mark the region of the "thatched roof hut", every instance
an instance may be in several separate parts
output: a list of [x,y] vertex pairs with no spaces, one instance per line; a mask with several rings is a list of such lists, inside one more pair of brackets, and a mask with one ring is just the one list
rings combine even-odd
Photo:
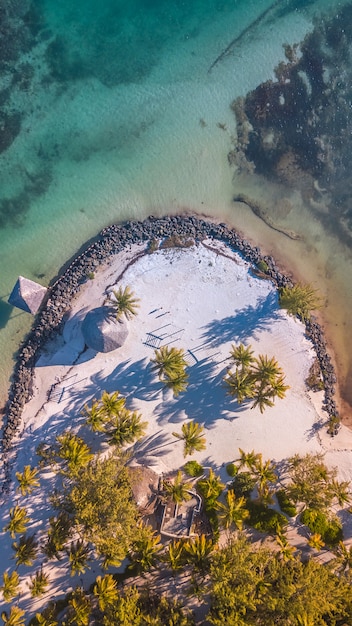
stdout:
[[20,275],[8,299],[8,303],[26,312],[33,314],[37,312],[46,294],[47,289],[41,285]]
[[160,476],[148,467],[135,465],[137,466],[128,466],[133,496],[139,508],[143,510],[150,507],[154,509],[158,501],[158,489]]
[[87,346],[99,352],[109,352],[115,350],[123,345],[128,335],[128,330],[126,322],[121,320],[117,320],[114,311],[111,306],[102,306],[89,311],[82,322],[82,333]]

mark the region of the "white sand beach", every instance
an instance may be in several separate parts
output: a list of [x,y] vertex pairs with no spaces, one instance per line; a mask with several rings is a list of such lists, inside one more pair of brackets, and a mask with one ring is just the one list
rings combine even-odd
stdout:
[[[305,336],[303,324],[279,309],[277,292],[271,282],[254,276],[247,262],[221,242],[206,240],[189,248],[170,248],[147,254],[147,244],[137,244],[113,257],[81,289],[72,306],[61,335],[47,345],[35,367],[33,397],[24,408],[22,429],[11,454],[12,477],[26,465],[37,465],[36,448],[43,441],[50,443],[61,432],[70,429],[87,439],[88,433],[81,411],[84,404],[100,398],[102,391],[119,391],[126,399],[127,408],[139,411],[148,423],[146,436],[136,447],[135,462],[151,468],[160,475],[179,468],[184,464],[182,443],[171,434],[180,430],[184,422],[194,420],[205,426],[207,446],[205,451],[196,453],[191,457],[215,470],[224,482],[229,481],[224,465],[238,458],[238,448],[262,453],[264,459],[280,461],[295,453],[324,452],[327,465],[339,467],[339,477],[347,481],[352,479],[352,433],[343,425],[336,437],[329,437],[324,426],[328,417],[322,409],[323,392],[308,392],[305,381],[315,355],[311,342]],[[241,343],[252,346],[255,355],[264,354],[275,357],[285,374],[289,389],[285,397],[263,413],[247,404],[238,405],[226,392],[223,382],[228,367],[231,345]],[[86,347],[80,326],[87,312],[104,303],[108,293],[119,286],[130,286],[140,303],[137,316],[127,322],[129,333],[123,347],[108,353],[98,353]],[[164,390],[150,363],[155,349],[165,345],[185,349],[188,364],[189,387],[177,397]],[[52,475],[46,473],[39,492],[26,497],[26,506],[33,520],[29,531],[40,535],[52,510],[47,498],[52,488]],[[51,598],[60,596],[78,583],[78,577],[69,578],[64,559],[50,566],[51,587],[43,598],[37,601],[36,610]],[[14,479],[1,505],[1,527],[8,523],[8,511],[19,499]],[[10,533],[1,533],[1,562],[3,571],[13,569]],[[24,583],[20,603],[23,608],[34,607]],[[352,523],[345,530],[346,543],[352,540]],[[98,567],[87,574],[87,582],[91,581],[100,571]],[[91,434],[90,444],[96,448],[96,436]],[[28,578],[28,567],[21,574]]]

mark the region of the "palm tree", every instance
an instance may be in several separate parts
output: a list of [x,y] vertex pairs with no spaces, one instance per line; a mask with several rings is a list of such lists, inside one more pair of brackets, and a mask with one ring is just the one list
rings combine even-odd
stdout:
[[19,588],[20,583],[18,573],[14,570],[10,575],[5,571],[3,575],[3,584],[0,588],[3,595],[4,600],[7,602],[12,599],[18,594]]
[[253,398],[254,390],[254,382],[253,377],[250,372],[245,372],[245,371],[236,369],[235,373],[228,369],[227,375],[224,379],[224,381],[227,386],[227,392],[230,396],[235,397],[239,405],[248,399]]
[[49,584],[49,576],[44,572],[42,566],[30,580],[32,581],[28,585],[31,592],[31,597],[36,597],[40,596],[44,594]]
[[254,359],[254,364],[252,370],[256,380],[262,385],[272,384],[278,376],[283,376],[284,374],[277,361],[274,357],[269,358],[267,355],[260,355]]
[[309,320],[311,316],[312,311],[322,306],[322,302],[318,293],[311,285],[298,283],[292,287],[284,287],[279,289],[279,303],[282,308],[286,309],[289,314],[295,316],[299,316],[304,321]]
[[169,497],[177,504],[181,504],[182,502],[190,500],[191,498],[187,484],[183,480],[182,476],[182,472],[183,471],[179,470],[174,480],[175,481],[163,481],[163,488],[168,497]]
[[261,453],[255,453],[254,449],[251,452],[247,453],[239,447],[240,458],[236,461],[238,464],[238,468],[247,467],[251,472],[262,459]]
[[36,622],[35,623],[39,626],[58,626],[58,623],[54,617],[50,608],[46,608],[48,609],[44,609],[43,613],[36,613],[35,618]]
[[175,397],[186,389],[188,384],[188,376],[185,371],[188,364],[184,357],[184,350],[175,348],[175,347],[162,346],[160,349],[156,349],[154,359],[150,359],[153,364],[153,369],[157,371],[159,378],[168,388],[172,389]]
[[93,457],[90,447],[81,438],[70,432],[66,432],[56,437],[57,442],[59,443],[58,456],[66,461],[67,469],[63,471],[65,474],[66,470],[69,475],[76,476],[81,469],[87,466],[89,462]]
[[140,537],[134,542],[130,553],[130,557],[132,561],[132,568],[136,568],[138,572],[143,572],[150,571],[157,563],[159,554],[163,547],[161,543],[160,544],[161,537],[151,530],[150,527],[144,527]]
[[20,507],[17,505],[14,507],[10,508],[10,522],[4,527],[4,531],[9,531],[12,539],[14,539],[16,534],[22,534],[26,532],[26,528],[28,523],[29,523],[30,519],[25,508]]
[[86,596],[84,591],[81,587],[77,587],[72,593],[71,597],[68,602],[68,617],[69,619],[68,624],[76,626],[87,626],[89,625],[91,609],[91,603],[89,597]]
[[250,346],[245,347],[241,342],[237,347],[232,343],[230,354],[236,366],[237,367],[241,368],[242,373],[249,367],[253,364],[254,360],[253,353]]
[[332,565],[332,569],[337,572],[347,574],[349,578],[351,578],[352,568],[352,545],[348,549],[343,542],[344,541],[340,541],[337,548],[336,552],[337,556],[333,561]]
[[244,520],[248,518],[250,512],[245,508],[246,502],[244,496],[237,498],[233,490],[227,490],[225,503],[217,503],[218,516],[221,524],[227,531],[230,527],[235,526],[237,530],[242,530]]
[[181,434],[174,432],[172,433],[174,437],[184,441],[184,458],[188,455],[192,455],[194,451],[200,451],[206,449],[206,440],[203,434],[205,428],[198,423],[192,420],[192,421],[183,424],[181,429],[183,434]]
[[270,393],[272,398],[278,397],[278,398],[282,399],[286,396],[286,392],[290,387],[291,386],[285,384],[284,380],[285,380],[284,376],[278,376],[270,385]]
[[211,539],[207,539],[205,535],[203,534],[199,536],[197,536],[193,539],[189,539],[184,542],[184,549],[185,557],[189,563],[193,565],[195,569],[204,572],[207,570],[210,564],[210,557],[215,548],[215,546]]
[[314,533],[313,535],[312,533],[308,541],[308,545],[313,548],[319,551],[325,546],[325,542],[322,539],[322,537],[320,533]]
[[38,471],[35,467],[31,469],[30,465],[26,465],[22,473],[16,471],[16,477],[19,483],[18,489],[20,490],[22,495],[30,494],[34,488],[39,486],[40,483],[38,477],[37,479]]
[[128,319],[132,319],[137,313],[137,309],[139,306],[139,299],[135,297],[133,292],[128,285],[123,289],[121,285],[116,292],[116,290],[112,291],[114,298],[109,298],[110,303],[116,308],[116,319],[120,319],[124,315]]
[[188,383],[188,375],[186,372],[182,372],[172,377],[167,374],[162,381],[165,385],[165,386],[173,391],[173,395],[176,397],[187,389]]
[[12,547],[15,551],[16,566],[22,565],[31,566],[36,557],[38,549],[38,545],[35,539],[35,535],[24,535],[21,536],[18,542],[13,542]]
[[94,401],[90,408],[88,404],[85,404],[81,414],[86,417],[86,424],[90,427],[93,432],[105,432],[105,419],[98,402]]
[[3,621],[6,626],[24,626],[25,622],[24,615],[25,617],[25,611],[16,606],[12,606],[9,614],[5,611],[1,612],[1,617]]
[[97,578],[93,590],[93,594],[98,598],[98,602],[100,610],[103,611],[109,606],[113,605],[117,601],[119,594],[116,582],[111,574],[108,574],[103,577],[99,576]]
[[110,435],[109,444],[120,447],[127,443],[132,443],[137,440],[142,438],[145,434],[145,430],[148,424],[149,423],[142,421],[142,416],[136,412],[132,412],[125,408],[122,408],[114,420],[114,426],[109,433]]
[[269,490],[268,487],[269,483],[275,483],[278,477],[275,471],[274,466],[270,461],[263,462],[262,458],[261,456],[256,463],[253,468],[253,474],[257,480],[258,492],[260,498],[267,498],[269,494]]
[[258,406],[261,414],[264,412],[265,408],[274,406],[274,402],[270,399],[271,395],[269,390],[269,392],[258,391],[258,392],[254,397],[254,401],[250,409],[254,409]]
[[161,381],[165,375],[171,378],[177,377],[180,373],[184,372],[185,367],[188,365],[184,357],[184,350],[175,348],[176,347],[161,346],[160,349],[155,349],[154,358],[150,360],[153,365],[152,368],[156,371]]
[[49,558],[55,557],[60,560],[59,552],[64,549],[64,545],[70,534],[72,523],[66,512],[60,512],[57,517],[50,517],[49,522],[50,528],[48,532],[48,540],[42,549],[45,555]]
[[105,421],[109,421],[113,419],[125,406],[126,401],[124,397],[120,395],[118,391],[109,394],[108,392],[104,391],[100,399],[99,404],[99,409]]
[[87,563],[90,552],[90,547],[81,540],[78,540],[76,543],[72,542],[69,550],[66,550],[69,560],[71,571],[71,576],[78,574],[84,574],[87,568]]
[[351,501],[351,497],[349,493],[349,487],[350,483],[347,481],[338,481],[333,478],[329,485],[329,489],[337,500],[340,507],[342,507],[347,504]]
[[279,552],[280,556],[284,562],[286,562],[294,559],[294,555],[295,549],[291,546],[290,545],[287,539],[281,532],[277,532],[276,536],[275,536],[277,544],[279,545]]
[[166,562],[171,568],[173,572],[183,567],[184,555],[184,542],[181,540],[174,540],[168,544],[166,552],[162,556],[162,560]]
[[224,484],[221,482],[220,477],[216,475],[214,471],[210,468],[208,477],[198,481],[197,486],[202,496],[206,499],[208,507],[214,505],[217,499],[221,494],[224,488]]

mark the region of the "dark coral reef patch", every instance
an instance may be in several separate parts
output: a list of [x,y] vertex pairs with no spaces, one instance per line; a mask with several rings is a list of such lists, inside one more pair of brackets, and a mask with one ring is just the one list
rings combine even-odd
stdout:
[[317,21],[313,31],[309,33],[300,45],[285,46],[286,61],[279,64],[275,71],[276,79],[265,82],[242,98],[235,101],[232,106],[236,116],[238,127],[237,163],[242,167],[248,165],[258,173],[273,181],[301,191],[303,199],[322,222],[327,229],[337,234],[341,241],[351,246],[352,240],[352,211],[350,200],[352,189],[351,161],[352,135],[352,4],[347,4],[332,18]]

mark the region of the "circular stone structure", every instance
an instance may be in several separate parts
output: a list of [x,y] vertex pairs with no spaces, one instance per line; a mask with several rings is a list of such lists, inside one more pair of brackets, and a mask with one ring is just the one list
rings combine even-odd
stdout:
[[82,322],[82,332],[86,345],[96,351],[105,353],[110,352],[119,348],[123,345],[128,335],[128,331],[126,323],[120,320],[116,320],[113,309],[108,306],[102,306],[89,311]]

